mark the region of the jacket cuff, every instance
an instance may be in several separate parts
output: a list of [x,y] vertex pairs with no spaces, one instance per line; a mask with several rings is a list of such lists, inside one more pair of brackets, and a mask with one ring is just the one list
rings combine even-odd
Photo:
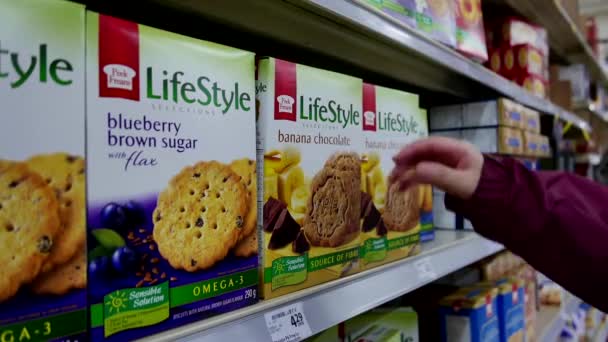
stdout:
[[[465,200],[446,194],[445,199],[446,208],[462,215],[471,221],[475,213],[479,213],[481,208],[488,208],[481,211],[491,211],[491,209],[498,209],[502,208],[504,204],[505,196],[510,190],[510,176],[505,166],[495,157],[484,155],[484,161],[481,176],[475,192],[471,198]],[[513,160],[506,159],[504,162],[513,162]]]

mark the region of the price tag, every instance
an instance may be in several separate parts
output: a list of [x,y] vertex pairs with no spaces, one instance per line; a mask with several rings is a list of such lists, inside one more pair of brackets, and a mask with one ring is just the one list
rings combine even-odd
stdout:
[[430,258],[426,257],[421,259],[420,259],[415,262],[414,265],[418,273],[418,276],[420,280],[434,280],[438,277],[437,276]]
[[281,308],[265,314],[266,325],[271,336],[273,342],[296,342],[312,335],[312,333],[305,316],[301,301]]

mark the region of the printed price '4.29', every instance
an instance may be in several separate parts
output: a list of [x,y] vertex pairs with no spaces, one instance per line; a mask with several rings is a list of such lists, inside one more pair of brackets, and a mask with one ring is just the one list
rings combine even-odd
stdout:
[[291,325],[295,327],[298,327],[303,325],[304,323],[304,319],[302,313],[298,312],[292,315],[291,316]]

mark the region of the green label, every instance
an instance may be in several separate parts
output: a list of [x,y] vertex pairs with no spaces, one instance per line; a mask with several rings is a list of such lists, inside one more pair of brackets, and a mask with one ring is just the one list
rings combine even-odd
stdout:
[[271,270],[270,276],[273,290],[286,286],[298,284],[306,280],[307,276],[307,262],[308,256],[305,254],[301,256],[284,257],[273,260]]
[[246,287],[252,286],[257,284],[257,269],[252,269],[247,271],[233,274],[222,277],[176,287],[170,289],[171,299],[171,307],[176,307],[217,296],[226,293]]
[[272,283],[272,290],[285,286],[294,285],[305,281],[307,277],[307,273],[346,263],[359,257],[359,247],[355,247],[349,249],[329,254],[322,255],[309,259],[307,254],[300,256],[283,257],[273,260],[272,267],[265,268],[264,273],[264,283]]
[[423,232],[432,231],[433,229],[433,223],[429,223],[421,225],[421,232]]
[[385,259],[387,254],[387,240],[385,236],[380,238],[373,238],[367,239],[361,248],[360,253],[360,257],[367,262],[375,262],[380,261]]
[[416,13],[416,19],[419,26],[421,28],[429,32],[432,28],[432,19],[428,16],[422,13]]
[[0,327],[0,341],[5,342],[28,341],[41,341],[50,340],[73,335],[86,331],[86,310],[79,310],[63,314],[51,316],[16,324]]
[[359,247],[349,249],[329,254],[319,256],[309,259],[308,266],[308,271],[313,272],[318,270],[345,263],[352,260],[357,259],[359,255]]
[[414,233],[416,234],[413,234],[388,240],[388,250],[392,250],[415,244],[419,242],[420,238],[419,233]]
[[131,288],[118,290],[104,296],[104,336],[107,337],[119,332],[130,329],[152,325],[161,322],[169,317],[169,290],[168,281],[159,285],[142,288]]

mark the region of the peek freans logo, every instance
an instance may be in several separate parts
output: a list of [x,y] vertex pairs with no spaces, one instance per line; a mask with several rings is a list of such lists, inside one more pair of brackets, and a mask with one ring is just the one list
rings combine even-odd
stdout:
[[363,101],[363,122],[362,129],[365,131],[377,131],[377,123],[376,116],[377,118],[376,107],[376,90],[374,85],[365,83],[363,85],[363,95],[362,93]]
[[105,15],[99,15],[99,45],[98,54],[99,68],[98,72],[99,78],[99,96],[103,97],[120,98],[138,101],[140,100],[140,85],[139,64],[140,60],[139,51],[139,26],[135,23]]
[[295,112],[294,110],[295,100],[292,96],[286,95],[278,95],[277,98],[278,112],[281,113],[291,113]]
[[109,64],[103,67],[103,71],[105,75],[106,80],[106,84],[108,88],[121,89],[132,91],[135,87],[133,80],[136,75],[136,71],[128,66],[119,64]]

